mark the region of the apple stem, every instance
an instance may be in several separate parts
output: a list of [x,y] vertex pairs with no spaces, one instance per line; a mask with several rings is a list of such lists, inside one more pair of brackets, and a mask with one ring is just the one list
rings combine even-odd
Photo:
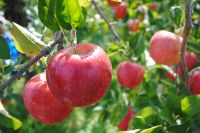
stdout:
[[113,33],[114,38],[115,36],[116,42],[117,44],[121,43],[122,39],[120,38],[118,34],[115,30],[113,26],[113,25],[103,13],[100,9],[95,1],[96,0],[92,0],[92,3],[100,16],[104,19],[112,33]]
[[71,32],[71,44],[73,48],[73,51],[76,55],[77,51],[76,49],[77,43],[77,34],[75,29],[72,29]]
[[62,37],[62,33],[61,32],[57,32],[53,41],[52,41],[45,47],[41,50],[39,54],[38,54],[28,62],[14,75],[9,79],[8,80],[3,82],[3,84],[1,84],[0,88],[0,92],[1,92],[7,88],[12,82],[18,79],[20,79],[20,78],[23,74],[23,73],[27,71],[27,69],[43,57],[48,55],[56,44],[60,43],[63,39]]
[[185,9],[185,23],[184,27],[183,36],[182,34],[183,40],[181,50],[181,55],[182,69],[184,76],[184,84],[190,95],[192,95],[189,84],[189,79],[188,70],[186,64],[185,54],[187,46],[187,42],[188,38],[192,25],[192,18],[191,3],[193,1],[189,0],[186,0]]

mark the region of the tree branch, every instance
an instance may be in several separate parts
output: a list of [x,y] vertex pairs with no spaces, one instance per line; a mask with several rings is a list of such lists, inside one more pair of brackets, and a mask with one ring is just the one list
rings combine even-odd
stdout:
[[9,79],[3,83],[0,87],[0,92],[1,92],[7,88],[11,83],[17,79],[19,79],[22,75],[29,67],[35,63],[42,57],[48,55],[55,45],[61,42],[62,40],[62,33],[58,32],[56,36],[54,37],[56,38],[45,47],[41,50],[41,52],[28,62],[14,75]]
[[100,16],[104,19],[110,29],[113,34],[115,38],[118,43],[121,42],[121,39],[118,34],[113,27],[113,26],[108,19],[103,13],[100,9],[95,1],[96,0],[92,0],[92,3]]
[[183,35],[182,34],[183,40],[181,50],[181,55],[182,69],[184,76],[184,82],[185,86],[188,90],[188,91],[190,94],[191,96],[191,89],[190,91],[189,81],[188,70],[186,64],[185,54],[187,46],[187,42],[191,27],[192,27],[192,17],[191,4],[191,0],[186,0],[185,11],[185,23]]

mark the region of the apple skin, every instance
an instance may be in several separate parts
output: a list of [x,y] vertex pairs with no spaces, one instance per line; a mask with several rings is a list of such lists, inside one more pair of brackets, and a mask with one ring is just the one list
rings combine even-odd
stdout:
[[3,29],[1,27],[0,29],[0,35],[3,35],[4,33]]
[[179,63],[181,59],[181,53],[182,37],[179,36],[173,33],[163,30],[156,32],[151,39],[150,44],[150,52],[151,56],[157,64],[162,64],[171,66]]
[[134,116],[135,116],[135,112],[133,111],[132,110],[129,106],[127,113],[118,125],[118,129],[124,131],[128,130],[129,123]]
[[200,71],[195,71],[195,73],[194,71],[192,75],[189,79],[189,83],[191,90],[191,91],[193,95],[197,95],[200,94]]
[[118,81],[121,85],[122,86],[126,88],[130,88],[133,89],[137,87],[142,81],[144,77],[144,71],[143,67],[139,64],[130,62],[128,61],[123,61],[125,62],[121,62],[118,66],[117,71],[117,75]]
[[76,55],[73,51],[73,47],[70,46],[60,51],[51,58],[48,64],[47,69],[47,81],[50,88],[52,92],[58,99],[64,103],[70,103],[74,107],[87,106],[97,102],[104,96],[109,87],[111,81],[112,73],[112,68],[111,63],[108,57],[102,48],[94,44],[85,43],[83,44],[78,44],[76,48]]
[[107,0],[108,4],[113,7],[120,4],[122,2],[116,2],[111,0]]
[[123,19],[127,14],[127,6],[125,2],[121,2],[121,3],[117,5],[113,8],[115,12],[115,18],[118,19]]
[[[185,55],[186,61],[186,65],[188,69],[189,70],[190,70],[196,66],[198,62],[198,58],[196,54],[192,52],[188,52],[188,50]],[[175,69],[173,69],[175,73],[176,72],[180,78],[181,75],[182,77],[182,66],[181,61],[178,65],[177,73]],[[167,72],[166,71],[166,75],[169,79],[174,80],[175,80],[175,78],[171,73]]]
[[150,5],[150,9],[153,11],[156,11],[158,8],[158,3],[154,2]]
[[[167,71],[165,72],[167,73],[165,73],[168,78],[173,81],[176,80],[176,77],[171,73]],[[174,71],[175,73],[175,70]]]
[[[196,66],[198,62],[198,58],[196,54],[192,52],[186,52],[185,56],[187,69],[190,70]],[[181,77],[182,74],[182,63],[180,62],[178,66],[178,72]]]
[[128,23],[128,27],[131,32],[135,32],[139,30],[140,22],[137,18],[136,20],[128,20],[127,25]]
[[25,88],[23,92],[23,100],[26,108],[33,118],[34,118],[40,122],[48,125],[55,124],[59,122],[64,120],[67,116],[69,116],[72,111],[72,108],[68,105],[62,103],[54,97],[49,88],[47,84],[46,78],[46,74],[44,73],[40,73],[28,80],[28,81],[25,86]]

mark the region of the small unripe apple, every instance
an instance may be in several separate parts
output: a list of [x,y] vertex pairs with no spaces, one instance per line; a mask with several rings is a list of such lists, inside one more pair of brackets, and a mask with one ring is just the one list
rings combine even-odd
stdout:
[[129,61],[125,61],[123,62],[118,65],[117,72],[117,76],[118,80],[121,85],[122,86],[127,88],[131,88],[133,89],[139,85],[142,81],[144,77],[144,71],[143,67],[139,64],[130,62]]
[[122,2],[116,2],[112,0],[107,0],[108,4],[113,7],[120,4]]
[[151,2],[150,8],[152,11],[156,11],[158,7],[158,3],[154,2],[152,4]]
[[156,32],[151,39],[150,44],[150,53],[152,57],[157,64],[171,65],[178,64],[180,62],[181,56],[180,52],[181,54],[182,37],[179,36],[173,33],[163,30]]
[[200,94],[200,71],[195,71],[195,73],[194,71],[192,75],[189,79],[189,82],[192,94],[195,95]]
[[25,86],[25,88],[23,92],[23,100],[26,108],[33,118],[34,118],[40,122],[46,124],[55,124],[61,121],[62,121],[71,113],[72,109],[69,105],[61,103],[61,102],[54,97],[49,88],[47,84],[46,78],[46,74],[45,73],[41,73],[29,79]]
[[135,32],[139,30],[140,22],[138,19],[132,20],[133,19],[129,20],[128,19],[127,25],[128,23],[128,27],[130,31]]
[[121,121],[118,126],[118,129],[121,130],[125,131],[128,130],[129,124],[129,123],[134,116],[135,114],[134,110],[133,112],[132,110],[129,106],[127,113]]
[[121,2],[121,3],[115,6],[114,8],[115,14],[115,18],[118,19],[123,19],[127,14],[127,6],[125,2]]
[[71,45],[66,48],[61,50],[52,57],[49,62],[47,68],[47,81],[50,88],[52,92],[58,99],[64,103],[70,103],[74,107],[85,106],[90,105],[98,101],[104,96],[108,89],[111,81],[112,66],[110,61],[103,49],[96,45],[92,44],[84,43],[86,44],[78,44],[76,48],[76,53]]

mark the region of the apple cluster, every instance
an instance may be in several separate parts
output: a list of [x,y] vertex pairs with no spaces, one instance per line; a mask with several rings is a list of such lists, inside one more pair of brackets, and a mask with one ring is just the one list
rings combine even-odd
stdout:
[[[108,4],[112,7],[115,13],[115,19],[120,20],[118,19],[122,19],[126,17],[128,13],[128,8],[127,10],[128,5],[127,4],[124,0],[121,2],[116,2],[112,0],[107,0]],[[128,24],[129,31],[133,32],[137,32],[140,28],[140,25],[143,20],[144,22],[145,16],[145,14],[148,9],[147,8],[145,5],[139,5],[138,7],[138,11],[139,11],[143,14],[137,19],[129,19],[127,22],[127,26]],[[151,4],[149,8],[153,11],[156,11],[158,8],[158,3],[154,2],[152,3]]]
[[[112,76],[112,66],[108,57],[102,48],[94,44],[86,43],[79,44],[75,47],[69,46],[61,50],[52,56],[47,66],[46,72],[41,73],[29,79],[25,86],[23,97],[24,103],[28,111],[32,116],[34,118],[40,122],[46,124],[55,124],[63,120],[70,115],[74,107],[80,107],[92,105],[100,100],[106,93],[110,84]],[[155,33],[150,40],[150,54],[156,63],[171,66],[178,64],[178,69],[177,74],[182,75],[181,68],[182,70],[181,59],[181,49],[183,38],[180,36],[166,30],[162,30]],[[125,88],[136,89],[142,82],[144,78],[144,70],[143,66],[135,62],[127,60],[118,64],[117,71],[117,78],[120,85]],[[111,5],[115,11],[115,19],[123,19],[127,14],[127,6],[125,2],[115,2],[111,0],[108,0],[109,5]],[[200,94],[200,72],[197,71],[192,74],[189,81],[193,94]],[[127,130],[129,122],[135,114],[129,106],[127,113],[117,127],[121,130]],[[191,52],[186,52],[186,64],[189,70],[190,70],[196,66],[198,62],[197,56]],[[136,32],[139,28],[140,22],[139,20],[128,20],[128,26],[131,31]],[[158,5],[155,4],[150,6],[152,10],[156,10]],[[169,73],[167,73],[168,77],[175,81],[175,77]]]
[[[163,30],[160,31],[156,32],[151,39],[150,46],[150,53],[152,57],[157,64],[161,64],[170,66],[171,68],[173,65],[177,65],[178,67],[177,69],[173,68],[174,72],[177,73],[178,77],[182,75],[182,71],[181,52],[181,48],[183,39],[182,37],[170,32]],[[200,79],[200,73],[199,71],[195,71],[189,79],[189,82],[192,94],[200,94],[200,83],[199,85]],[[192,52],[187,51],[185,55],[187,69],[190,70],[194,68],[198,63],[198,58],[196,54]],[[166,72],[166,75],[169,79],[174,80],[176,79],[174,75],[169,72]]]
[[78,44],[75,48],[71,46],[65,48],[56,53],[54,56],[52,56],[48,64],[46,72],[41,73],[29,79],[25,86],[23,94],[23,98],[25,106],[30,114],[37,120],[42,123],[47,124],[54,124],[59,122],[63,120],[68,116],[69,116],[73,109],[73,107],[77,107],[86,106],[93,104],[100,100],[105,94],[109,87],[111,81],[112,73],[112,66],[110,61],[104,50],[95,44],[90,44],[87,43],[83,44]]

